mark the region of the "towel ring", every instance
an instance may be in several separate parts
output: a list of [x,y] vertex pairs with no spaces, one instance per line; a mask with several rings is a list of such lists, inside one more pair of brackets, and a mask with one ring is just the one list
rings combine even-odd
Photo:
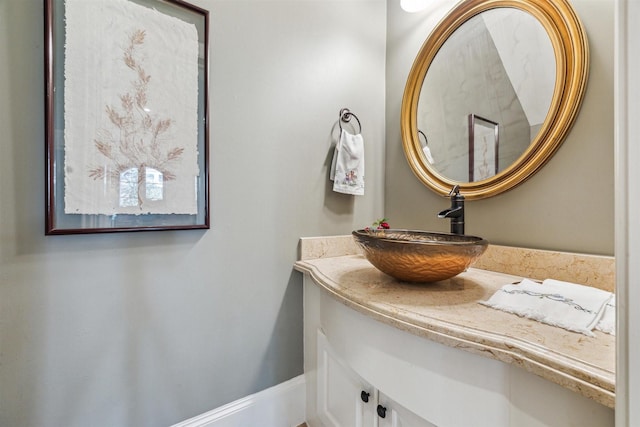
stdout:
[[423,136],[425,143],[426,146],[428,146],[428,140],[425,133],[423,131],[419,130],[418,129],[418,134],[422,136]]
[[339,121],[338,119],[340,129],[342,132],[342,122],[349,123],[352,117],[355,118],[358,124],[358,129],[359,127],[358,133],[362,133],[362,127],[360,121],[356,115],[351,112],[348,108],[342,108],[339,113]]

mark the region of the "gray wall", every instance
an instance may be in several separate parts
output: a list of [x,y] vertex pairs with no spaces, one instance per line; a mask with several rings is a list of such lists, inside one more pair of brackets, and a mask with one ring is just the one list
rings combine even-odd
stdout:
[[[192,0],[211,11],[211,189],[212,229],[205,231],[162,232],[44,237],[43,0],[0,0],[0,333],[0,426],[53,426],[162,426],[183,420],[302,374],[302,333],[301,276],[293,270],[299,236],[345,234],[380,217],[383,209],[385,35],[386,5],[385,0],[345,1],[234,1]],[[366,196],[358,197],[334,194],[328,185],[327,170],[332,141],[331,132],[341,107],[350,107],[359,117],[364,127],[367,173]]]
[[[614,149],[613,74],[614,0],[572,0],[572,4],[585,27],[589,38],[591,56],[589,81],[581,111],[568,137],[552,159],[533,177],[523,184],[508,192],[489,199],[467,202],[466,207],[466,233],[479,235],[496,244],[612,255],[614,246]],[[388,2],[387,25],[387,97],[385,213],[393,227],[414,228],[442,231],[449,231],[449,223],[437,218],[435,213],[448,206],[449,202],[428,189],[412,174],[402,150],[400,135],[400,109],[405,82],[415,56],[423,42],[437,22],[453,6],[450,2],[434,0],[429,10],[410,15],[401,10],[398,2]]]
[[[301,374],[302,370],[301,277],[292,270],[299,236],[341,234],[368,224],[385,212],[394,226],[447,230],[449,225],[434,215],[449,203],[420,184],[408,167],[400,145],[399,116],[402,93],[411,62],[431,26],[452,6],[448,0],[434,0],[435,13],[405,14],[397,1],[257,0],[192,0],[196,4],[211,10],[211,231],[44,237],[43,56],[42,0],[0,0],[0,311],[0,426],[161,426],[180,421]],[[613,0],[574,0],[574,4],[589,33],[591,48],[591,75],[585,101],[576,125],[557,154],[536,176],[515,190],[488,200],[467,203],[467,232],[481,235],[496,243],[606,254],[613,253]],[[367,156],[367,192],[363,198],[332,194],[327,179],[333,129],[339,108],[350,107],[363,122]]]

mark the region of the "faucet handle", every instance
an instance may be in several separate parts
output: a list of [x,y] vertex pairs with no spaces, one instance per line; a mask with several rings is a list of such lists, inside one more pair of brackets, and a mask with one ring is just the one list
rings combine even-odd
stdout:
[[461,194],[460,193],[459,184],[458,186],[457,184],[453,186],[447,197],[457,196]]

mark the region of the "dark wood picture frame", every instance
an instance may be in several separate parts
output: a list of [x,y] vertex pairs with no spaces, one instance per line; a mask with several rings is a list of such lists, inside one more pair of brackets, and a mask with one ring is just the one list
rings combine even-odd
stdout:
[[[474,182],[490,178],[498,174],[499,170],[499,124],[493,121],[474,114],[468,114],[468,121],[469,149],[469,182]],[[483,135],[491,135],[489,143],[479,136],[478,128],[487,128]],[[480,152],[488,153],[488,156],[478,156]],[[490,164],[485,162],[490,159]]]
[[[209,37],[209,12],[181,0],[119,0],[154,17],[159,13],[163,19],[189,29],[190,57],[188,73],[177,72],[188,68],[176,58],[176,65],[162,63],[175,68],[168,78],[181,85],[184,75],[190,76],[188,87],[198,89],[189,93],[189,113],[193,120],[187,121],[188,137],[176,127],[168,130],[175,121],[171,113],[185,114],[179,103],[172,104],[165,101],[163,106],[170,111],[160,113],[147,108],[147,83],[157,77],[145,73],[144,69],[132,62],[137,61],[126,46],[142,45],[149,38],[144,29],[129,33],[101,34],[100,37],[115,37],[107,42],[122,52],[118,65],[125,70],[121,78],[129,83],[134,96],[120,92],[108,96],[118,96],[121,101],[93,113],[117,131],[102,139],[100,132],[94,139],[67,139],[67,123],[80,124],[83,120],[73,121],[76,116],[65,102],[65,84],[81,93],[91,94],[105,87],[94,87],[91,78],[83,85],[68,83],[65,58],[70,54],[67,39],[70,22],[65,17],[68,0],[44,0],[45,50],[45,144],[46,150],[45,199],[46,209],[45,234],[49,235],[209,228],[209,108],[208,103]],[[85,202],[74,195],[82,209],[71,210],[67,190],[70,177],[64,174],[71,168],[67,163],[69,152],[66,142],[85,151],[94,150],[93,156],[108,166],[96,166],[75,159],[75,175],[86,181],[99,181],[96,185],[77,185],[79,194],[89,199],[104,197],[95,187],[110,185],[109,192],[120,196],[110,198],[113,212],[92,206],[93,200]],[[123,156],[124,133],[129,135],[120,123],[127,119],[127,102],[133,112],[128,117],[130,123],[135,117],[137,129],[150,137],[135,136],[135,155]],[[139,55],[138,63],[152,60],[161,52],[157,45],[148,44],[143,47],[153,50]],[[142,157],[141,152],[145,153],[148,163],[134,163]],[[188,191],[178,191],[177,178]],[[130,193],[127,200],[123,195],[124,187]],[[78,52],[82,56],[96,53],[88,51]],[[174,170],[168,170],[167,164],[174,164]],[[126,175],[125,168],[136,173]],[[125,186],[123,176],[130,176]],[[83,98],[75,95],[69,98]]]

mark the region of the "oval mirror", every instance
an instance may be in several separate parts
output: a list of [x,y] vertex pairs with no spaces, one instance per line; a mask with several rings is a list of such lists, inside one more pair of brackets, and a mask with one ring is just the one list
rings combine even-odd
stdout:
[[455,7],[436,27],[423,45],[414,62],[407,81],[402,105],[401,126],[403,145],[407,159],[416,176],[435,192],[445,195],[457,184],[467,199],[479,199],[495,195],[515,187],[540,169],[559,147],[576,118],[586,87],[589,55],[586,34],[572,7],[565,0],[466,0]]

